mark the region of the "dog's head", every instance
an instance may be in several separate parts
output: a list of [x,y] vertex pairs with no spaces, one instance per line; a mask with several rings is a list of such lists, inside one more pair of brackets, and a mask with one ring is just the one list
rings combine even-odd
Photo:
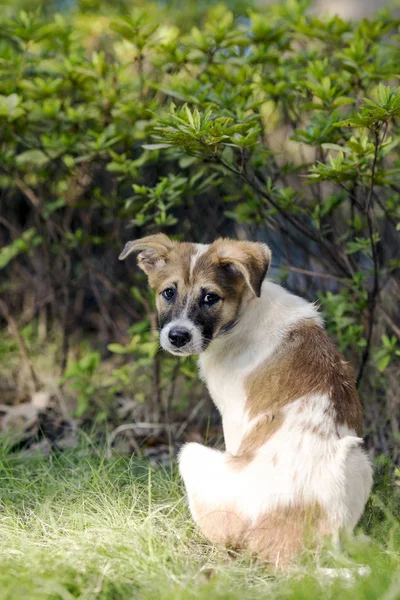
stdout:
[[226,333],[235,327],[243,308],[251,298],[259,297],[263,280],[268,270],[271,258],[271,253],[267,245],[261,243],[220,239],[209,245],[173,241],[163,234],[157,234],[127,243],[119,258],[123,261],[131,252],[139,252],[138,265],[148,276],[149,284],[156,292],[160,326],[160,343],[164,349],[175,355],[198,354],[206,349],[213,339]]

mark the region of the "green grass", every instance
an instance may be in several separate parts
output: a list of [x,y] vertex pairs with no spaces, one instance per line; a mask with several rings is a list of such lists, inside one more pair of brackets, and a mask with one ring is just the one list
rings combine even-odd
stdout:
[[[393,489],[386,474],[382,477],[364,518],[364,529],[371,538],[347,543],[341,553],[325,550],[317,556],[307,554],[287,573],[274,576],[266,567],[245,556],[233,556],[208,544],[195,529],[190,519],[180,482],[175,470],[170,472],[135,459],[117,458],[109,460],[89,446],[45,457],[17,457],[3,452],[0,458],[0,561],[0,599],[108,599],[213,599],[292,598],[308,600],[319,598],[351,599],[358,598],[392,600],[400,599],[400,526],[395,513]],[[327,583],[316,570],[315,563],[326,566],[370,565],[372,576],[356,579],[352,587],[339,582]]]

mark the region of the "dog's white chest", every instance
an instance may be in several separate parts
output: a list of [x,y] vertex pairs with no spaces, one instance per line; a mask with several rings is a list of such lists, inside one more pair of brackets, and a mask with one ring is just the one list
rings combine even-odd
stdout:
[[244,387],[244,377],[211,360],[204,360],[200,359],[200,372],[202,377],[206,383],[211,396],[222,417],[223,428],[226,450],[231,454],[236,454],[248,428],[248,420],[245,409],[246,401],[246,393]]

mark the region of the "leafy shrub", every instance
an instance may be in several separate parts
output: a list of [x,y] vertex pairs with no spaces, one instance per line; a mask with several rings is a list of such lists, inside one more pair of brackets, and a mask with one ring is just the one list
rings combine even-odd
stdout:
[[156,353],[156,317],[142,276],[135,269],[117,264],[117,255],[125,240],[161,230],[179,238],[208,243],[218,235],[236,235],[268,240],[274,252],[273,276],[280,277],[290,289],[314,299],[318,294],[328,327],[355,368],[364,403],[371,444],[388,452],[397,432],[394,368],[400,352],[398,319],[399,276],[398,229],[400,205],[400,164],[398,159],[400,100],[398,88],[399,24],[389,12],[382,12],[370,21],[346,22],[336,16],[323,20],[308,13],[308,1],[290,0],[245,14],[238,5],[235,14],[222,5],[211,6],[206,15],[150,3],[140,10],[124,4],[120,13],[105,8],[95,14],[88,3],[82,12],[44,17],[23,11],[2,21],[0,99],[2,215],[0,265],[3,274],[1,290],[16,315],[23,315],[30,296],[30,319],[38,315],[63,331],[58,360],[64,373],[71,339],[80,332],[97,333],[100,351],[129,352],[138,360],[143,354],[142,337],[129,342],[129,324],[147,322],[147,368],[156,378],[156,386],[173,365]]

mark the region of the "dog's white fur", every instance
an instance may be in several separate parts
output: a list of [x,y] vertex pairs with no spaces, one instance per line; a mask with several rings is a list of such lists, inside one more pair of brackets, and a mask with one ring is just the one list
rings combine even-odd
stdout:
[[[230,504],[234,498],[237,513],[255,524],[259,517],[275,509],[302,502],[317,502],[326,512],[333,536],[341,530],[351,530],[357,524],[369,495],[372,483],[372,471],[369,460],[361,447],[361,440],[354,431],[342,425],[339,430],[326,408],[329,403],[327,394],[298,399],[285,407],[284,423],[259,449],[254,459],[247,465],[239,470],[234,467],[231,460],[237,451],[244,437],[256,425],[257,419],[250,420],[246,410],[246,396],[244,381],[249,374],[274,353],[290,328],[306,319],[321,325],[321,319],[314,305],[290,293],[278,285],[264,280],[260,299],[249,296],[246,307],[236,327],[228,334],[214,340],[199,359],[200,372],[222,417],[226,451],[222,452],[194,443],[185,444],[180,455],[180,470],[187,490],[190,508],[195,521],[199,521],[194,500],[207,506],[211,512]],[[323,429],[323,436],[313,433],[313,424]]]

